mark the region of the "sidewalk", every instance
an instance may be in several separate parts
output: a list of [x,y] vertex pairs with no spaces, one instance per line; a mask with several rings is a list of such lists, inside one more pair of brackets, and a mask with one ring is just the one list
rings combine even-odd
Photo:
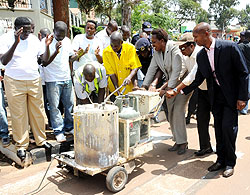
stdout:
[[[155,132],[162,135],[167,139],[156,139],[153,150],[135,160],[136,166],[135,170],[128,176],[128,182],[124,189],[116,194],[119,195],[148,195],[157,195],[161,194],[166,195],[194,194],[203,195],[233,195],[237,194],[246,195],[250,195],[250,184],[249,180],[250,170],[250,152],[249,148],[250,140],[250,133],[249,129],[250,123],[250,114],[239,116],[239,129],[237,141],[237,155],[238,157],[234,175],[228,178],[223,178],[220,171],[209,173],[207,169],[216,159],[216,154],[207,155],[203,157],[197,157],[192,153],[199,149],[198,137],[196,125],[196,120],[192,119],[190,124],[187,127],[189,150],[183,155],[177,155],[176,152],[169,152],[167,149],[175,143],[165,135],[171,135],[168,122],[163,122],[152,127]],[[105,176],[101,175],[76,177],[71,173],[64,169],[57,168],[57,161],[54,160],[44,181],[38,195],[56,194],[81,194],[85,195],[100,194],[112,194],[105,188]],[[49,164],[50,163],[41,163],[33,165],[26,169],[19,170],[11,166],[7,163],[1,162],[1,173],[0,194],[24,194],[33,190],[38,186]],[[210,125],[211,144],[215,148],[214,130],[212,125]]]

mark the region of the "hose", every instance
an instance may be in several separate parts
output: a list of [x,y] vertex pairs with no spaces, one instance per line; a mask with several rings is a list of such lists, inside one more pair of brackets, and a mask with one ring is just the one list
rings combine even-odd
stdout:
[[38,193],[41,186],[44,180],[46,175],[47,175],[49,169],[55,157],[59,155],[57,155],[53,158],[52,159],[49,165],[50,166],[48,166],[46,171],[38,187],[34,190],[23,195],[29,195]]

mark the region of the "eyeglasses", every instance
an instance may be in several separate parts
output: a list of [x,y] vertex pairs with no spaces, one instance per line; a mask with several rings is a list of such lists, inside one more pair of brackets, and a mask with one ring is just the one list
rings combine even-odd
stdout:
[[186,50],[186,49],[188,46],[187,47],[183,46],[178,48],[182,51]]
[[193,44],[195,43],[191,42],[186,42],[188,43],[184,44],[184,46],[179,46],[179,49],[182,51],[186,50],[187,48]]

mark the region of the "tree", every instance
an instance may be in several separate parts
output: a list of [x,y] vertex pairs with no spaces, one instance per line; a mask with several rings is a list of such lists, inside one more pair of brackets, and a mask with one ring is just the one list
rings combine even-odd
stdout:
[[172,12],[167,9],[163,7],[157,11],[160,11],[157,13],[153,12],[153,8],[154,10],[156,8],[150,4],[147,3],[143,1],[142,2],[135,6],[134,10],[132,12],[132,30],[135,31],[139,31],[137,30],[141,29],[141,24],[145,21],[147,21],[151,23],[154,29],[155,28],[162,28],[168,31],[177,27],[178,26],[178,22],[175,18],[177,17]]
[[213,15],[216,22],[215,23],[218,28],[223,31],[229,25],[231,20],[236,17],[237,12],[233,7],[239,4],[239,0],[211,0],[209,6],[210,7],[209,10],[212,14]]
[[173,9],[173,10],[175,13],[180,24],[182,24],[186,21],[195,20],[198,16],[201,13],[205,14],[204,13],[204,11],[202,13],[201,8],[200,3],[201,0],[169,0],[168,3],[167,2],[169,8]]
[[117,3],[120,1],[118,0],[77,0],[78,5],[80,10],[88,15],[90,15],[89,14],[91,10],[95,10],[96,14],[104,15],[108,17],[110,22],[112,15],[112,11]]
[[78,4],[79,9],[87,15],[89,15],[91,10],[96,9],[99,5],[100,7],[101,3],[100,0],[76,0]]
[[109,22],[112,18],[112,11],[118,2],[118,0],[99,0],[100,2],[100,3],[95,10],[96,12],[96,13],[107,16],[109,18]]
[[165,4],[166,6],[166,1],[162,0],[152,0],[152,11],[155,13],[160,13],[162,9],[166,7]]
[[128,29],[131,29],[131,15],[132,7],[140,2],[142,0],[123,0],[121,1],[122,15],[122,25],[126,25],[130,28]]
[[197,24],[203,22],[207,22],[208,23],[209,22],[209,18],[211,17],[209,13],[205,10],[201,8],[198,12],[196,16],[195,20]]
[[[54,23],[56,23],[58,21],[62,21],[66,23],[68,27],[68,37],[70,36],[69,23],[69,0],[52,0],[53,4],[54,19]],[[58,9],[59,8],[61,9]]]
[[240,24],[247,27],[249,30],[250,28],[250,5],[246,5],[246,9],[244,9],[240,11],[239,11],[238,15],[237,19],[238,18]]

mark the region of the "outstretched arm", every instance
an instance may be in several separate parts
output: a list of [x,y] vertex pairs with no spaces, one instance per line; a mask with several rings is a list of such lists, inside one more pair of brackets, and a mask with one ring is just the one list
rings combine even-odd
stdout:
[[130,84],[133,77],[134,77],[138,70],[138,68],[136,68],[132,70],[128,77],[124,79],[123,84],[126,85]]

